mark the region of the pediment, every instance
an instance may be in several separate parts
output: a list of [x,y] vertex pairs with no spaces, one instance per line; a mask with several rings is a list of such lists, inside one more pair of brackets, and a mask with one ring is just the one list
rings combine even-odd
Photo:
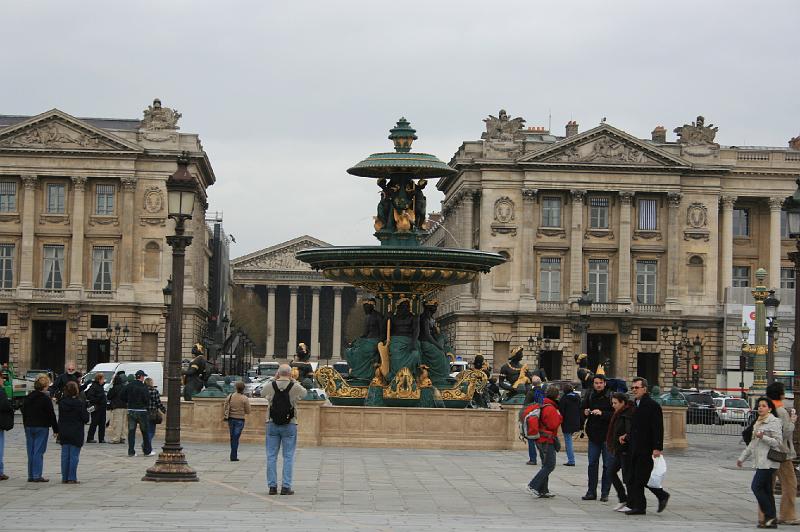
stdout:
[[566,138],[546,149],[521,158],[518,162],[550,163],[576,165],[600,165],[650,167],[678,167],[690,166],[687,162],[659,148],[606,124],[602,125],[581,134]]
[[241,271],[245,270],[252,271],[256,270],[271,271],[287,271],[308,272],[313,271],[309,265],[296,259],[295,253],[303,249],[325,247],[330,247],[330,244],[309,236],[305,235],[294,239],[235,259],[231,261],[233,269]]
[[138,153],[143,151],[142,147],[102,129],[98,128],[60,111],[55,109],[0,130],[0,151],[32,151],[107,152]]

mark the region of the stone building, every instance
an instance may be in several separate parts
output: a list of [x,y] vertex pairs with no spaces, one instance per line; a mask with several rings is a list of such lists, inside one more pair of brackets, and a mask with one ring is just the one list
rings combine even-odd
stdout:
[[196,237],[187,251],[184,332],[184,347],[199,339],[207,322],[208,257],[205,190],[215,182],[214,172],[197,134],[178,132],[179,113],[156,100],[144,112],[143,119],[76,118],[56,109],[34,116],[0,116],[0,318],[0,361],[11,360],[19,370],[34,368],[62,371],[66,359],[74,359],[81,370],[115,358],[116,353],[106,336],[106,326],[127,325],[130,334],[119,347],[119,359],[163,360],[164,323],[163,289],[171,271],[171,250],[165,238],[174,232],[174,223],[167,218],[166,179],[176,170],[178,154],[189,151],[189,169],[199,183],[200,196],[187,232]]
[[[236,258],[232,262],[234,285],[247,287],[247,298],[255,299],[255,308],[261,308],[265,317],[266,340],[264,346],[255,352],[270,358],[290,358],[295,355],[297,343],[302,342],[311,348],[312,361],[320,358],[338,360],[342,358],[345,345],[362,332],[363,318],[357,300],[360,296],[356,288],[346,284],[330,281],[304,263],[295,258],[295,253],[303,249],[315,247],[327,247],[331,245],[311,236],[306,235]],[[237,302],[234,301],[233,315],[237,315]]]
[[[525,345],[529,362],[536,364],[536,354],[527,348],[529,337],[543,337],[541,363],[551,378],[575,378],[574,354],[580,351],[577,301],[585,287],[593,301],[587,348],[592,366],[610,357],[612,373],[627,378],[640,374],[662,385],[672,381],[672,348],[659,329],[677,322],[688,329],[688,337],[702,339],[701,381],[710,387],[726,369],[738,368],[742,303],[753,302],[749,294],[759,267],[768,269],[767,285],[778,289],[782,315],[793,316],[794,272],[786,254],[794,248],[783,223],[780,203],[793,191],[800,168],[800,147],[721,146],[715,142],[717,127],[705,124],[703,117],[675,129],[678,138],[668,141],[666,128],[657,126],[649,139],[640,139],[605,122],[582,133],[572,120],[561,137],[541,128],[525,128],[523,118],[512,119],[502,110],[498,117],[489,116],[481,140],[463,142],[450,163],[459,174],[439,181],[437,187],[445,193],[441,220],[430,232],[427,245],[478,248],[503,254],[509,261],[471,285],[452,288],[441,294],[440,319],[460,352],[469,356],[480,352],[492,357],[495,369],[506,360],[510,346]],[[782,320],[777,367],[788,369],[788,352],[794,332],[782,327],[793,320]],[[690,379],[690,356],[683,350],[676,368],[681,385]]]

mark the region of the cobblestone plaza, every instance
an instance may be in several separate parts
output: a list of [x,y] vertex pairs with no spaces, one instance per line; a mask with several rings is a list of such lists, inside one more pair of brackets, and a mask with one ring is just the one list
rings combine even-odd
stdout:
[[425,529],[446,530],[635,530],[645,526],[648,531],[688,530],[721,531],[750,530],[755,526],[756,502],[749,488],[752,470],[737,470],[734,462],[741,448],[735,436],[693,436],[689,451],[666,453],[669,468],[665,486],[673,495],[665,512],[633,517],[614,512],[615,497],[608,503],[580,501],[586,482],[586,455],[578,454],[576,468],[558,466],[551,477],[551,489],[558,496],[547,500],[533,499],[522,489],[538,467],[525,465],[525,452],[434,451],[402,449],[299,448],[295,467],[294,496],[267,496],[265,484],[265,453],[263,445],[243,444],[239,451],[240,462],[229,462],[225,444],[187,444],[185,449],[191,465],[197,469],[200,483],[154,484],[139,480],[155,459],[139,456],[127,459],[123,446],[88,444],[83,448],[78,474],[81,484],[67,487],[59,482],[59,446],[51,440],[45,459],[45,477],[52,479],[49,483],[27,483],[24,435],[18,415],[17,426],[6,437],[5,471],[12,479],[0,483],[0,513],[3,531],[40,530],[262,530],[276,526],[311,531],[336,530],[412,531]]

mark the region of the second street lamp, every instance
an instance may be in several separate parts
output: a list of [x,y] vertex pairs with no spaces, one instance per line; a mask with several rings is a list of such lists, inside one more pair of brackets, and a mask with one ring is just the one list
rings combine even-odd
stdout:
[[780,302],[775,296],[775,290],[770,290],[768,296],[764,301],[766,316],[768,322],[766,327],[767,335],[767,381],[768,385],[774,383],[774,373],[775,369],[774,350],[775,333],[777,332],[777,313]]
[[588,289],[584,288],[581,296],[577,301],[579,309],[579,314],[578,329],[581,335],[581,339],[580,350],[581,354],[587,354],[588,346],[588,331],[590,322],[591,308],[593,301],[588,295]]
[[109,324],[106,329],[106,334],[109,341],[114,345],[115,351],[115,362],[119,361],[119,346],[126,341],[130,332],[126,322],[123,329],[121,328],[119,323],[117,322],[113,330]]

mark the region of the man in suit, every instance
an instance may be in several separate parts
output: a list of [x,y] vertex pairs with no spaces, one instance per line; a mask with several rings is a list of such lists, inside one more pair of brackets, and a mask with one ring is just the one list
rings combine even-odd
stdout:
[[[629,511],[624,512],[628,515],[644,515],[646,511],[646,502],[644,491],[654,466],[653,459],[661,456],[663,448],[663,415],[660,405],[649,396],[647,379],[635,376],[631,389],[635,397],[636,409],[633,417],[629,439],[631,451],[632,470],[630,480],[628,500]],[[670,495],[661,488],[650,489],[656,496],[658,500],[658,512],[662,512],[666,507]]]

